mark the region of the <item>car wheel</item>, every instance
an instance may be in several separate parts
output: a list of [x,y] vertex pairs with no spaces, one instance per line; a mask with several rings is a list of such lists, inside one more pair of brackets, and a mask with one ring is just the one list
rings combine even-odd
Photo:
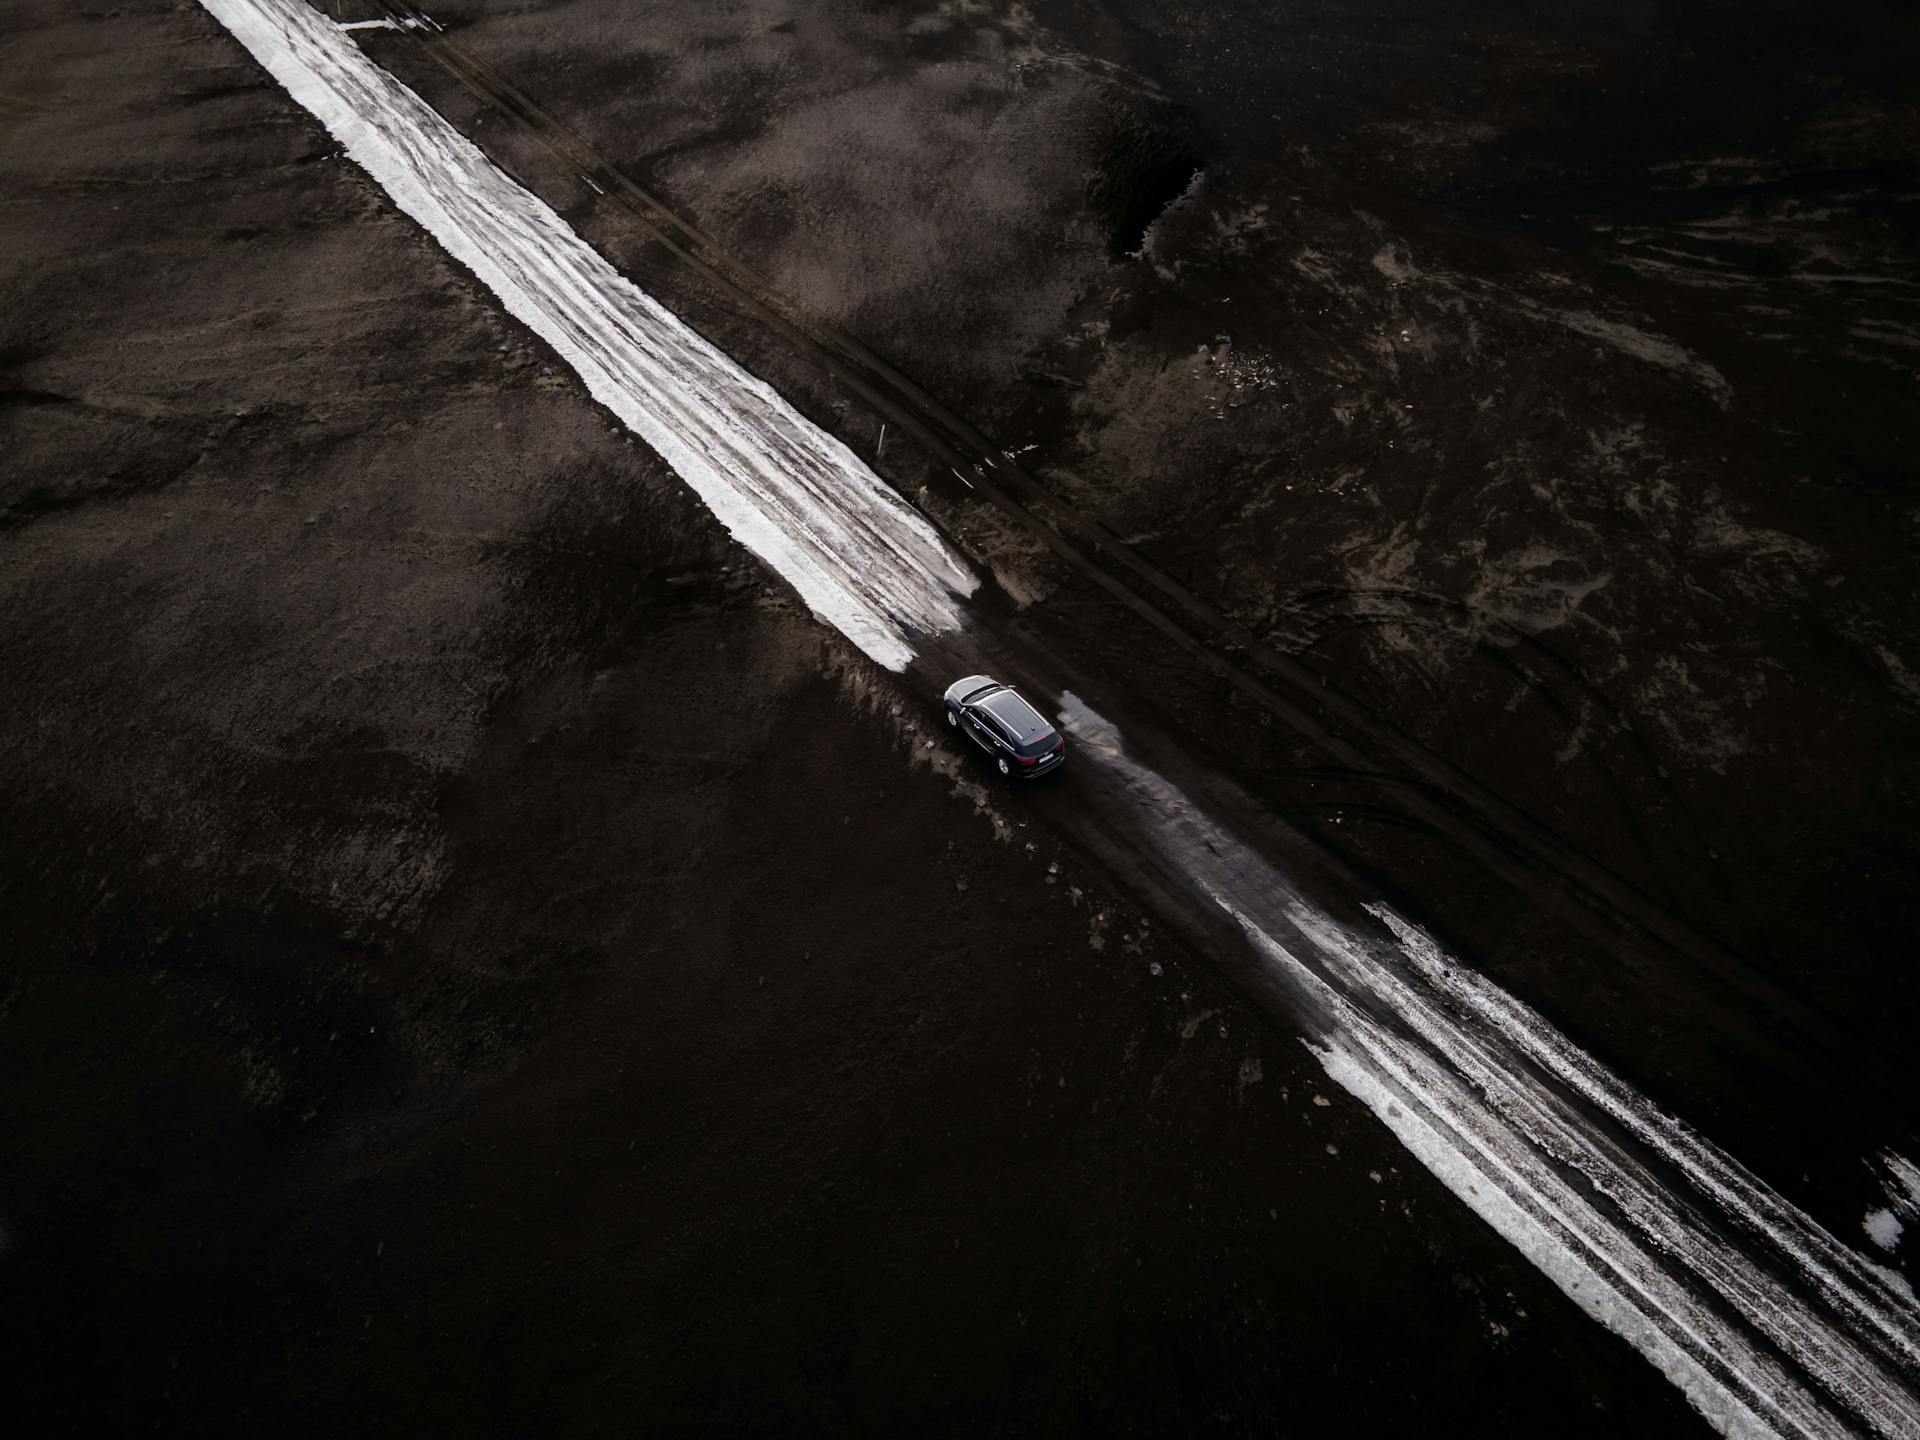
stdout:
[[960,722],[958,712],[950,708],[946,710],[946,719],[948,724],[954,728],[958,728]]
[[1000,757],[997,761],[997,765],[1000,772],[1003,776],[1010,776],[1012,772],[1009,762],[1005,757]]

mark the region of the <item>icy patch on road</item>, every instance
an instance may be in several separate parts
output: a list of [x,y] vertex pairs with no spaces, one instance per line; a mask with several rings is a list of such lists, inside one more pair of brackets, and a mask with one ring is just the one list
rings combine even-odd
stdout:
[[849,450],[641,292],[573,232],[551,208],[507,177],[415,94],[369,60],[336,24],[300,0],[202,0],[206,7],[300,103],[315,115],[389,195],[579,373],[590,393],[664,458],[739,541],[779,573],[820,617],[888,669],[901,670],[914,658],[910,636],[958,629],[960,599],[976,590],[977,579],[921,515],[903,502]]
[[1097,767],[1132,800],[1153,848],[1236,921],[1311,1019],[1309,1046],[1331,1078],[1373,1111],[1419,1161],[1589,1315],[1633,1344],[1726,1436],[1920,1436],[1920,1403],[1910,1387],[1920,1372],[1920,1317],[1901,1277],[1868,1262],[1728,1156],[1633,1090],[1521,1002],[1448,956],[1425,934],[1383,906],[1368,907],[1376,926],[1342,923],[1309,904],[1283,874],[1200,811],[1162,777],[1127,757],[1111,724],[1068,694],[1061,722],[1077,738],[1077,765]]

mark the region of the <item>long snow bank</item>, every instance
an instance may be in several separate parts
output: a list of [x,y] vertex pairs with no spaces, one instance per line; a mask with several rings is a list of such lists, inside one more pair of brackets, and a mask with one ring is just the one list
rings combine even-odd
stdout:
[[366,57],[351,37],[302,0],[203,0],[204,5],[395,200],[575,370],[594,396],[665,459],[737,539],[789,582],[815,613],[887,668],[901,670],[914,656],[910,637],[958,628],[960,599],[975,590],[978,580],[921,515],[903,502],[851,452],[621,276],[548,206],[506,176],[415,94]]

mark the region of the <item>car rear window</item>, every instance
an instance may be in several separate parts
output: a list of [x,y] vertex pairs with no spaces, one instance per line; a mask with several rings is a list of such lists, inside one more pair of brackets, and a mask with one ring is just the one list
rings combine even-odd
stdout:
[[1035,744],[1042,736],[1052,736],[1052,726],[1029,704],[1015,692],[1004,689],[982,701],[981,708],[993,716],[1016,743],[1025,746]]
[[1029,741],[1023,742],[1019,748],[1024,755],[1031,756],[1043,754],[1056,747],[1059,742],[1059,737],[1057,733],[1050,730]]

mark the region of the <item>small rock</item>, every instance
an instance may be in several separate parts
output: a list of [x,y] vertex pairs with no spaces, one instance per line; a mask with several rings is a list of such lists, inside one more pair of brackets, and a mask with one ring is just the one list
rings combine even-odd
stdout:
[[1326,1108],[1330,1106],[1331,1102],[1324,1096],[1320,1094],[1316,1094],[1312,1096],[1312,1104],[1317,1107]]
[[1157,962],[1153,962],[1148,967],[1151,975],[1158,977],[1163,974],[1163,970],[1161,964]]

